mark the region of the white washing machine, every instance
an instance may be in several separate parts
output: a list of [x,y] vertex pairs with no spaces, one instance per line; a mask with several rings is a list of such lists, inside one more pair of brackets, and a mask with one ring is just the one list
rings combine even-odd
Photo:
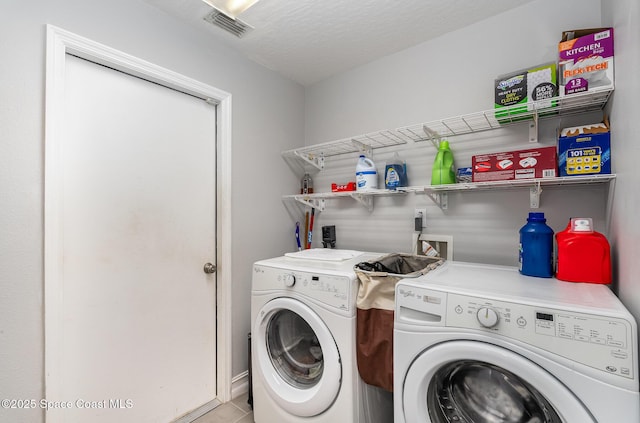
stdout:
[[420,278],[400,281],[396,286],[396,304],[394,328],[394,389],[395,423],[521,423],[640,423],[637,327],[634,319],[606,285],[582,284],[522,276],[516,268],[456,262],[448,262]]
[[253,326],[252,335],[252,372],[254,419],[256,423],[336,423],[340,422],[359,423],[390,423],[393,419],[393,394],[365,384],[358,375],[356,356],[356,303],[358,280],[353,268],[356,263],[380,257],[381,253],[363,253],[346,250],[315,249],[257,262],[253,266],[251,309]]

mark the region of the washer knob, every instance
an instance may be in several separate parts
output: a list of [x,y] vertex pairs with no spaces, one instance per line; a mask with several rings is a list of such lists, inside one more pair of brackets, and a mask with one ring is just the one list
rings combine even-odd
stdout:
[[477,319],[481,326],[487,328],[491,328],[498,324],[499,320],[499,315],[494,309],[487,307],[480,307],[477,312]]
[[290,287],[292,287],[295,283],[296,280],[294,275],[292,274],[288,274],[284,276],[284,282],[285,286]]

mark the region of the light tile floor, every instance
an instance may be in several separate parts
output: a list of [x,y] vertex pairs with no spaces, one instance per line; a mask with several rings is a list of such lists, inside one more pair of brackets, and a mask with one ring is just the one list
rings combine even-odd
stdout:
[[253,413],[247,402],[248,394],[243,395],[217,407],[213,410],[195,420],[193,423],[254,423],[253,417]]

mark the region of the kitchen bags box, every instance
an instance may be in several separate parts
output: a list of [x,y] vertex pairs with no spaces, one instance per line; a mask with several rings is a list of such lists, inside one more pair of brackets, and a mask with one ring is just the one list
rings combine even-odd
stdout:
[[566,128],[561,131],[558,140],[558,147],[559,169],[560,176],[575,176],[605,174],[611,174],[610,130],[607,121],[606,122],[576,127]]
[[517,115],[534,109],[532,102],[538,101],[537,108],[554,107],[556,103],[552,98],[557,96],[557,72],[555,62],[503,75],[497,78],[494,85],[495,98],[494,102],[495,116],[499,122],[507,122],[520,119]]
[[559,87],[560,97],[583,92],[612,89],[614,85],[614,45],[613,28],[589,29],[564,31],[559,46]]
[[541,148],[495,153],[476,155],[472,157],[473,182],[479,182],[553,177],[557,177],[557,152],[556,147],[541,147]]

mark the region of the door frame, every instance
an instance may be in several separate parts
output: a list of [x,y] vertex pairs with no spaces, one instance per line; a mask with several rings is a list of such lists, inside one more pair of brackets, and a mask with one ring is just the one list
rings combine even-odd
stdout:
[[61,154],[66,55],[70,54],[202,99],[216,105],[217,122],[216,137],[216,261],[217,267],[216,280],[216,349],[216,396],[219,401],[226,402],[231,399],[231,297],[230,284],[232,273],[230,253],[231,249],[231,127],[232,99],[231,94],[195,80],[51,25],[46,25],[46,79],[44,169],[44,332],[45,398],[65,400],[59,396],[60,386],[55,383],[61,381],[60,374],[59,340],[61,332],[62,252],[62,212],[61,193],[62,171]]

